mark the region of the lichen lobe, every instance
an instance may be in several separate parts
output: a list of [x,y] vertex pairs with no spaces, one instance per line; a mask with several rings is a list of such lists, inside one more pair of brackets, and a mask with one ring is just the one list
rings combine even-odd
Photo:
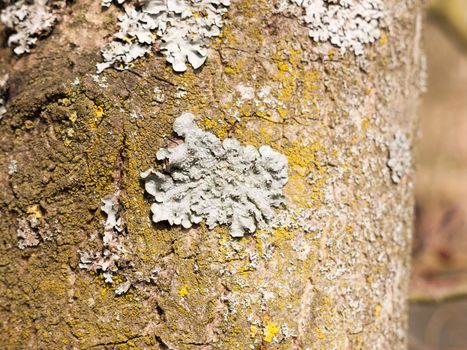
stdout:
[[9,29],[14,32],[8,38],[8,46],[13,47],[14,54],[21,55],[30,52],[30,48],[35,45],[39,37],[46,36],[51,32],[59,18],[60,12],[66,5],[66,0],[33,0],[29,1],[21,0],[9,5],[0,13],[0,21]]
[[[118,19],[119,30],[114,36],[114,40],[101,50],[104,62],[97,64],[97,71],[101,72],[110,67],[121,69],[126,69],[132,61],[150,52],[154,46],[159,46],[160,51],[176,72],[183,72],[187,70],[187,61],[195,70],[203,65],[207,58],[209,44],[212,38],[218,36],[223,25],[223,17],[230,4],[230,0],[171,0],[167,1],[155,0],[143,0],[136,6],[129,1],[123,0],[118,0],[118,4],[125,3],[125,12]],[[102,0],[102,6],[108,7],[113,2],[109,0]]]
[[80,252],[80,268],[97,273],[102,271],[104,279],[106,283],[112,283],[113,279],[113,275],[117,272],[119,260],[126,252],[124,246],[125,236],[123,219],[120,215],[119,192],[102,198],[102,203],[101,210],[106,214],[107,218],[103,224],[104,230],[102,237],[102,249],[91,252],[83,251]]
[[378,0],[289,0],[293,3],[303,8],[304,13],[302,19],[309,29],[309,36],[316,42],[328,42],[340,48],[341,52],[344,53],[348,50],[352,51],[355,55],[364,55],[364,44],[372,43],[379,39],[381,35],[380,27],[385,14],[383,1]]
[[141,175],[145,182],[145,190],[155,198],[151,208],[154,223],[166,221],[171,225],[180,225],[187,229],[205,219],[208,227],[212,229],[218,225],[230,225],[230,234],[234,237],[242,237],[246,233],[255,233],[258,222],[269,221],[275,214],[274,209],[286,203],[286,199],[282,192],[288,178],[288,162],[286,157],[268,146],[262,146],[258,149],[250,145],[242,146],[237,140],[230,138],[221,141],[214,134],[202,130],[195,124],[193,114],[185,113],[175,120],[173,129],[176,134],[184,139],[184,143],[171,148],[162,148],[157,153],[157,159],[166,161],[166,167],[163,173],[150,168]]

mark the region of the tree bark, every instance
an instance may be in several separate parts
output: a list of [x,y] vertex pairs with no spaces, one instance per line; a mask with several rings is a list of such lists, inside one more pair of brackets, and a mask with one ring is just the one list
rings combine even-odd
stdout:
[[[38,43],[30,55],[17,59],[8,48],[1,49],[1,67],[10,74],[7,113],[0,122],[1,292],[1,344],[6,349],[400,349],[406,348],[407,307],[406,303],[413,209],[410,151],[416,130],[418,97],[423,87],[423,55],[421,44],[422,3],[415,0],[387,0],[389,22],[378,42],[365,47],[366,59],[358,59],[350,52],[342,55],[327,45],[313,43],[298,18],[278,12],[275,1],[232,1],[221,36],[212,46],[205,66],[178,75],[159,55],[139,59],[128,71],[108,70],[95,78],[95,64],[100,61],[99,51],[113,33],[117,9],[102,12],[96,1],[80,0],[71,5],[51,35]],[[139,173],[156,164],[155,153],[173,140],[172,122],[185,111],[196,114],[198,125],[222,138],[231,137],[256,147],[266,143],[289,158],[289,180],[285,192],[290,203],[277,213],[281,223],[238,239],[232,238],[225,226],[210,230],[202,223],[188,230],[150,222],[151,199],[145,195]],[[80,251],[102,250],[103,220],[101,199],[116,192],[125,226],[122,238],[124,249],[112,285],[80,268]],[[18,240],[28,232],[38,241],[20,250]],[[133,284],[127,293],[116,297],[114,289],[127,280]]]

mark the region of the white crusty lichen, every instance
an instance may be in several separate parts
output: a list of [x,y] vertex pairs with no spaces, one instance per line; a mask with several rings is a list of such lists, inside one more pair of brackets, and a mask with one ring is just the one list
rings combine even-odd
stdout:
[[[112,42],[101,50],[105,62],[97,64],[97,71],[101,72],[107,68],[112,67],[119,69],[127,69],[132,61],[150,52],[159,39],[158,45],[160,52],[164,55],[175,71],[180,72],[186,71],[188,61],[194,69],[203,65],[207,57],[209,44],[212,38],[218,36],[223,25],[223,16],[230,4],[230,0],[142,0],[138,6],[131,4],[124,4],[124,13],[118,17],[119,31],[115,34]],[[108,0],[102,0],[102,6],[109,6],[112,1]],[[122,3],[126,0],[118,0],[117,3]]]
[[103,197],[101,209],[108,217],[104,223],[104,232],[102,238],[102,249],[91,253],[83,250],[80,254],[80,268],[91,271],[95,273],[102,272],[106,283],[112,283],[113,279],[113,275],[117,272],[118,268],[117,264],[125,250],[123,245],[124,237],[124,225],[119,213],[118,193]]
[[42,242],[51,240],[53,235],[49,225],[45,220],[40,206],[36,204],[31,206],[27,210],[27,216],[22,216],[17,219],[17,228],[18,248],[23,249],[38,246]]
[[[110,6],[114,1],[114,0],[102,0],[101,2],[101,6],[106,7],[110,7]],[[116,4],[117,3],[121,5],[122,4],[126,1],[124,0],[115,0]]]
[[7,6],[0,14],[0,20],[9,30],[13,32],[8,38],[8,45],[13,48],[14,54],[21,55],[29,52],[31,47],[35,45],[39,37],[48,35],[52,30],[58,19],[60,10],[66,5],[66,0],[19,0]]
[[173,129],[177,135],[184,139],[183,143],[171,148],[162,148],[157,153],[157,159],[166,161],[165,170],[161,172],[150,169],[140,174],[145,182],[145,189],[155,200],[151,208],[154,223],[166,221],[171,225],[182,225],[185,229],[206,219],[207,226],[211,229],[218,225],[230,225],[230,234],[234,237],[240,237],[247,233],[254,233],[259,222],[271,220],[275,215],[273,208],[277,208],[286,202],[283,189],[288,179],[288,162],[286,157],[268,146],[262,146],[258,149],[250,145],[242,146],[237,140],[230,138],[221,141],[214,134],[201,130],[194,121],[193,114],[185,113],[175,120]]
[[24,249],[28,247],[34,247],[40,244],[40,236],[39,231],[35,229],[39,227],[39,221],[33,217],[31,220],[28,218],[17,218],[17,235],[18,241],[17,245],[19,249]]
[[8,89],[8,84],[9,76],[8,74],[4,74],[4,75],[0,77],[0,119],[5,115],[7,111],[6,106],[6,100]]
[[10,175],[10,176],[14,174],[17,170],[17,161],[15,160],[11,160],[8,166],[8,175]]
[[408,174],[411,168],[412,164],[412,160],[410,140],[404,133],[400,132],[396,132],[393,137],[393,139],[388,145],[389,158],[387,162],[387,166],[389,167],[391,174],[391,178],[394,183],[398,184],[404,176]]
[[309,35],[314,41],[321,42],[328,42],[340,48],[342,53],[351,50],[357,55],[362,55],[364,52],[364,44],[372,43],[379,39],[381,35],[380,27],[382,19],[384,15],[384,2],[381,0],[288,0],[303,8],[304,14],[302,19],[309,29]]

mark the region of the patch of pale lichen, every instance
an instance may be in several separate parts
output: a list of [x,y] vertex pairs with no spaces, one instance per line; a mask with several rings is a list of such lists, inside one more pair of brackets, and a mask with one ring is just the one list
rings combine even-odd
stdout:
[[[297,52],[287,58],[288,69],[276,56],[269,59],[276,67],[274,77],[258,68],[257,62],[240,57],[228,64],[221,73],[208,63],[203,69],[202,75],[214,77],[211,87],[197,74],[189,72],[171,79],[177,87],[162,107],[160,116],[169,119],[186,109],[201,117],[203,126],[222,138],[233,136],[244,142],[257,146],[267,143],[288,155],[294,177],[293,188],[298,188],[301,181],[303,190],[309,190],[309,186],[316,186],[309,192],[318,194],[311,199],[318,203],[321,183],[313,184],[307,183],[306,176],[314,177],[323,176],[322,156],[327,151],[315,141],[305,145],[297,141],[290,140],[282,136],[284,127],[295,124],[293,107],[298,98],[292,96],[303,94],[304,86],[310,99],[316,99],[316,82],[319,76],[315,73],[311,74],[300,63]],[[210,249],[201,253],[201,258],[195,260],[203,262],[198,268],[204,272],[201,276],[193,272],[195,264],[192,257],[182,259],[183,253],[177,247],[179,238],[171,243],[169,237],[178,236],[178,230],[173,229],[169,232],[149,225],[143,229],[139,215],[149,215],[149,204],[137,193],[141,189],[128,182],[126,211],[136,223],[129,224],[128,231],[148,243],[138,251],[138,256],[159,255],[161,242],[165,242],[165,248],[174,247],[172,264],[181,267],[168,292],[160,301],[177,310],[181,320],[199,320],[205,318],[206,310],[197,312],[196,305],[203,304],[213,305],[207,315],[213,317],[218,297],[208,297],[209,293],[203,293],[203,286],[209,285],[218,278],[212,264],[221,264],[226,270],[238,271],[241,275],[246,274],[252,279],[260,273],[248,266],[248,261],[235,256],[235,252],[227,245],[232,239],[221,228],[214,230],[223,238],[217,243],[213,243],[212,232],[208,232],[208,238],[202,242],[209,245]],[[250,341],[250,324],[245,321],[249,314],[262,314],[259,303],[245,308],[235,307],[235,315],[229,315],[221,327],[224,331],[223,344],[231,343],[231,348],[246,348]],[[268,109],[267,104],[255,101],[247,101],[241,104],[236,103],[237,95],[230,101],[223,99],[237,83],[250,80],[251,75],[260,76],[255,83],[255,89],[272,82],[280,87],[273,94],[281,105]],[[156,140],[152,143],[144,140],[152,129],[146,122],[140,122],[139,129],[144,138],[137,135],[128,139],[128,172],[135,176],[141,169],[141,149],[151,143],[155,152],[161,140]],[[295,233],[279,228],[268,243],[278,246],[274,256],[283,254],[292,260],[294,254],[290,242]],[[266,318],[260,320],[264,326],[260,326],[255,337],[260,343],[272,337],[267,332],[267,322],[275,322]],[[226,281],[230,293],[244,292],[244,287],[231,282]],[[285,313],[285,303],[271,300],[269,307]],[[237,242],[242,252],[251,245],[251,239],[247,237]],[[256,239],[256,252],[263,253],[265,242]],[[196,334],[197,326],[184,327],[186,334]],[[235,30],[225,36],[225,40],[234,43]],[[164,339],[176,341],[179,335],[166,334]],[[181,304],[190,306],[191,314],[187,314]],[[276,348],[288,348],[289,342],[285,341]],[[174,98],[177,89],[187,92]],[[201,245],[201,241],[195,241],[193,249]],[[308,200],[300,204],[306,207],[311,205]],[[148,257],[144,263],[150,263],[152,258]],[[218,50],[223,50],[221,42]],[[306,270],[305,264],[299,268]],[[279,115],[279,121],[274,120]]]
[[[10,307],[20,310],[7,319],[13,326],[4,333],[12,347],[22,347],[32,339],[45,349],[58,345],[83,348],[103,344],[117,348],[159,348],[155,335],[183,350],[200,343],[213,349],[249,349],[251,344],[263,349],[295,349],[294,337],[283,339],[279,327],[286,323],[293,329],[298,328],[304,285],[323,281],[318,268],[330,257],[340,257],[335,241],[343,235],[344,247],[361,238],[361,230],[345,228],[327,241],[282,226],[270,232],[262,231],[235,241],[224,226],[209,232],[204,224],[189,231],[150,223],[150,202],[145,196],[139,172],[155,164],[155,151],[173,141],[171,125],[175,117],[187,110],[201,117],[200,125],[222,137],[236,137],[243,143],[259,146],[267,143],[289,157],[290,179],[286,192],[294,205],[311,210],[323,207],[323,190],[329,177],[330,159],[355,159],[349,147],[359,145],[374,122],[371,115],[353,130],[351,126],[352,139],[336,141],[330,128],[350,119],[343,106],[344,82],[357,95],[371,96],[377,89],[355,76],[348,62],[310,62],[307,58],[308,47],[293,33],[283,29],[281,16],[272,15],[270,1],[253,2],[244,0],[233,3],[229,18],[209,60],[202,69],[178,75],[158,57],[138,60],[130,72],[105,72],[110,88],[102,90],[86,81],[81,90],[60,93],[46,103],[32,93],[28,106],[39,112],[19,114],[15,126],[16,147],[20,147],[32,170],[30,178],[20,171],[16,182],[19,211],[43,200],[45,217],[60,222],[60,233],[54,242],[41,245],[34,253],[7,252],[14,261],[20,261],[3,277],[11,286],[5,295]],[[98,247],[87,239],[90,233],[102,234],[100,198],[119,189],[132,261],[115,277],[115,283],[124,282],[126,274],[136,277],[140,274],[147,280],[120,297],[115,296],[115,285],[106,285],[99,276],[92,276],[78,269],[76,247]],[[314,320],[308,322],[300,339],[313,344],[335,346],[348,343],[343,337],[349,325],[343,325],[342,310],[328,292],[313,287],[312,310]],[[344,174],[341,182],[350,183],[364,174],[356,161],[345,164],[336,162]],[[48,73],[45,65],[38,70],[47,78],[35,77],[33,86],[51,86],[64,78]],[[50,149],[34,142],[32,135],[40,134],[51,144]],[[369,271],[375,276],[388,274],[376,263]],[[156,281],[147,279],[154,267],[162,270]],[[241,96],[245,86],[254,91],[254,98]],[[261,256],[256,266],[250,260],[250,251]],[[322,219],[331,225],[339,212]],[[300,256],[301,242],[310,251]],[[258,95],[268,88],[270,92],[266,99]],[[15,243],[13,230],[9,228],[11,245]],[[378,301],[371,300],[373,316]],[[158,96],[153,89],[159,87],[164,97]],[[338,284],[325,280],[324,287]],[[351,340],[356,346],[360,344],[357,336]],[[336,107],[321,111],[323,105]],[[19,104],[30,98],[24,94]],[[14,282],[19,275],[24,283]],[[323,234],[333,234],[332,227]]]

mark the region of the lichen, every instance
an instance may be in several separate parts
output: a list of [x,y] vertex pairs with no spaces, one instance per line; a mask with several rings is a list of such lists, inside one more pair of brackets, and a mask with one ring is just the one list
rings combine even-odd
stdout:
[[14,54],[21,55],[30,52],[30,48],[35,45],[39,37],[47,36],[51,32],[59,18],[60,10],[67,5],[65,0],[20,0],[8,5],[0,14],[0,20],[6,27],[13,32],[8,38],[8,45],[13,48]]
[[[102,249],[92,252],[80,251],[80,268],[97,273],[102,271],[105,283],[112,283],[113,279],[113,275],[118,271],[118,262],[125,251],[123,243],[124,239],[124,225],[119,213],[118,193],[103,197],[101,209],[107,216],[107,218],[103,225],[104,231],[102,238]],[[116,293],[119,293],[119,288]],[[129,287],[124,289],[128,290]]]
[[17,234],[18,240],[18,246],[20,249],[24,249],[27,247],[34,247],[40,244],[40,239],[38,233],[34,230],[36,221],[35,219],[32,223],[27,219],[25,218],[18,218],[17,222],[18,222]]
[[187,285],[183,285],[183,286],[178,292],[178,293],[182,298],[186,296],[188,293]]
[[303,20],[306,25],[309,29],[309,35],[315,42],[328,42],[340,48],[343,54],[349,49],[357,55],[363,55],[365,44],[372,43],[379,39],[381,35],[380,26],[381,21],[384,15],[384,2],[380,0],[289,0],[293,3],[302,7],[304,11]]
[[394,183],[398,184],[405,175],[410,171],[412,162],[411,149],[410,145],[410,141],[406,135],[400,132],[396,132],[393,137],[393,139],[388,145],[389,158],[387,164],[391,172],[391,178]]
[[[223,25],[223,15],[227,10],[231,0],[146,0],[138,7],[131,4],[124,4],[124,13],[118,17],[119,30],[114,36],[114,40],[101,50],[105,62],[97,64],[97,71],[101,72],[107,68],[112,67],[119,69],[127,69],[132,61],[150,52],[155,45],[158,37],[160,40],[159,49],[176,72],[182,72],[187,70],[186,62],[189,62],[194,69],[199,68],[207,60],[208,46],[212,38],[218,36]],[[104,0],[101,5],[109,6],[112,1]],[[125,0],[119,0],[120,4]]]
[[115,294],[118,295],[122,295],[128,292],[128,291],[132,285],[132,283],[128,280],[118,285],[115,291]]
[[193,114],[185,113],[175,120],[173,128],[176,134],[185,140],[173,148],[162,148],[157,153],[157,160],[167,160],[164,172],[155,171],[152,168],[140,174],[145,181],[146,191],[154,197],[155,201],[151,208],[154,222],[168,221],[170,225],[182,225],[185,229],[205,219],[208,227],[212,229],[218,225],[230,225],[230,234],[234,237],[240,237],[247,233],[254,233],[259,222],[271,220],[275,215],[274,208],[287,202],[282,192],[288,178],[288,162],[285,156],[275,151],[269,146],[261,146],[258,150],[251,145],[243,146],[235,139],[228,138],[221,141],[214,134],[202,130],[195,124]]
[[17,219],[18,226],[17,228],[18,248],[23,249],[30,247],[34,247],[39,245],[42,241],[48,241],[52,239],[53,234],[48,223],[44,219],[42,211],[38,204],[30,206],[27,210],[27,217],[22,216]]
[[6,97],[8,89],[8,86],[9,74],[4,74],[0,79],[0,119],[4,116],[7,111],[6,106]]
[[17,161],[13,159],[14,160],[11,160],[8,166],[8,175],[10,175],[10,176],[14,174],[17,170]]
[[272,342],[277,333],[280,331],[280,328],[273,323],[272,322],[268,322],[265,328],[264,333],[264,341],[267,342]]

